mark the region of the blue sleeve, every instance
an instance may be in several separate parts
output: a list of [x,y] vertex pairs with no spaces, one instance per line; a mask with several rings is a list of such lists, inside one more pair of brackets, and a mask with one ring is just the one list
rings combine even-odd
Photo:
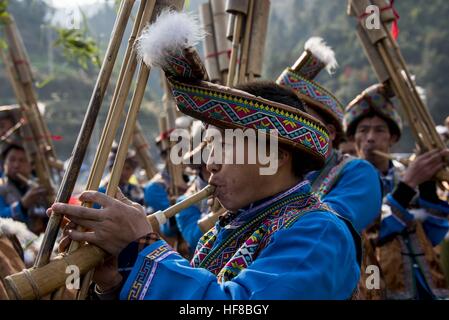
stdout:
[[381,183],[378,171],[368,162],[364,160],[353,160],[345,165],[340,174],[339,180],[327,194],[321,200],[328,205],[339,214],[349,220],[358,232],[360,232],[373,222],[381,213],[382,197],[382,190]]
[[142,250],[121,292],[120,299],[280,299],[346,299],[350,297],[357,284],[360,274],[360,268],[357,262],[354,241],[347,227],[342,220],[327,212],[313,212],[302,217],[290,228],[277,231],[266,248],[262,250],[256,260],[233,279],[220,284],[214,274],[203,268],[192,268],[187,261],[167,246],[165,242],[159,241]]
[[[198,221],[201,217],[201,212],[196,206],[192,206],[188,208],[179,212],[176,216],[177,225],[180,232],[184,239],[188,242],[190,249],[191,254],[193,254],[199,239],[200,239],[203,234],[200,229],[198,225]],[[183,196],[178,199],[178,203],[187,197]]]
[[[169,200],[169,196],[164,186],[160,183],[154,182],[150,182],[144,189],[144,201],[147,212],[151,213],[167,209],[170,205]],[[161,232],[168,237],[175,237],[177,232],[176,225],[173,226],[169,220],[168,222],[161,226]]]
[[7,204],[3,196],[0,196],[0,218],[12,218],[12,219],[24,222],[28,221],[27,220],[27,216],[25,211],[21,205],[19,201],[13,202],[11,205]]
[[428,237],[431,241],[434,246],[438,245],[445,237],[449,230],[449,223],[448,219],[449,213],[449,203],[440,200],[438,203],[429,202],[419,197],[418,202],[420,207],[426,210],[427,216],[423,224],[424,229]]
[[164,186],[159,183],[154,182],[150,182],[144,189],[144,198],[145,206],[150,208],[154,212],[167,209],[170,205],[169,202],[169,198],[168,194],[165,189]]
[[[420,209],[424,209],[426,218],[423,222],[423,227],[426,234],[434,247],[442,241],[449,230],[449,223],[447,219],[449,212],[449,205],[442,201],[437,204],[418,198],[418,205]],[[402,232],[406,227],[408,222],[416,218],[414,216],[407,208],[402,207],[400,203],[396,201],[392,195],[388,193],[387,197],[386,208],[383,210],[387,213],[382,214],[380,237],[382,239],[396,233]]]

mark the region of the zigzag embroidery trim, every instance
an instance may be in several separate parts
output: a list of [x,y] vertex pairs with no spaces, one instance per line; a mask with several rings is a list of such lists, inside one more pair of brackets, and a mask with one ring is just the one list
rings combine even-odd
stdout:
[[260,102],[240,97],[235,97],[231,95],[225,94],[211,90],[201,89],[197,87],[193,87],[184,85],[174,84],[173,87],[182,93],[184,92],[213,97],[217,99],[221,99],[227,102],[231,101],[238,104],[243,105],[243,107],[248,106],[254,109],[262,110],[276,116],[280,116],[285,118],[289,118],[298,122],[302,125],[310,128],[314,130],[318,131],[326,137],[328,137],[328,135],[324,128],[324,127],[318,125],[307,119],[289,112],[281,110],[277,108],[260,103]]

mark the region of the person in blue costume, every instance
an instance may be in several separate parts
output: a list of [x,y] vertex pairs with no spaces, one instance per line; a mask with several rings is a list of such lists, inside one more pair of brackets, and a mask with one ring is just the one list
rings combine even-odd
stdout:
[[449,213],[449,204],[438,199],[436,191],[436,183],[432,178],[444,165],[444,157],[449,155],[449,150],[434,150],[420,153],[412,163],[406,168],[401,167],[378,152],[388,155],[401,136],[402,122],[399,114],[390,98],[388,87],[378,84],[368,88],[355,98],[346,108],[345,121],[347,135],[355,141],[357,151],[360,157],[369,161],[375,166],[381,175],[383,185],[384,203],[376,221],[363,234],[365,252],[372,252],[365,257],[371,261],[364,261],[365,265],[377,265],[383,274],[381,293],[382,298],[391,299],[431,299],[448,298],[449,291],[440,266],[439,258],[433,248],[443,240],[449,229],[448,217]]
[[307,111],[324,124],[329,131],[332,142],[330,156],[322,169],[310,173],[305,177],[311,181],[312,189],[320,196],[321,200],[341,215],[350,220],[359,233],[375,220],[381,207],[382,201],[382,192],[380,178],[376,169],[367,161],[343,153],[337,150],[342,139],[344,139],[343,123],[344,107],[334,96],[314,80],[321,71],[326,68],[328,72],[332,73],[337,64],[333,50],[324,43],[323,39],[316,37],[312,37],[305,42],[305,51],[291,68],[286,68],[277,80],[278,84],[292,88],[300,97],[306,101],[305,107]]
[[[216,135],[210,140],[211,152],[206,166],[211,175],[209,183],[215,187],[215,195],[227,212],[212,229],[200,239],[193,259],[189,263],[165,243],[147,221],[143,208],[130,202],[119,193],[115,199],[100,193],[87,191],[81,195],[80,200],[98,202],[104,207],[98,210],[57,203],[51,207],[50,213],[64,214],[75,223],[95,232],[83,232],[72,230],[68,233],[71,240],[86,241],[99,246],[113,256],[117,256],[123,249],[131,246],[140,251],[130,276],[126,280],[121,277],[113,263],[107,263],[97,268],[95,277],[96,291],[100,299],[117,298],[120,291],[120,299],[348,299],[352,297],[360,275],[360,244],[358,236],[351,223],[324,204],[312,192],[309,182],[304,180],[304,174],[323,165],[329,153],[329,134],[322,124],[304,111],[303,103],[294,92],[270,82],[255,82],[233,89],[209,83],[197,53],[192,47],[196,43],[188,38],[158,48],[164,55],[154,60],[144,53],[143,60],[150,65],[157,61],[167,75],[179,110],[215,126]],[[142,48],[154,48],[152,33],[160,35],[166,25],[194,23],[188,14],[167,12],[162,14],[142,38],[150,43],[142,44]],[[270,153],[273,152],[277,170],[267,175],[266,170],[270,164],[250,163],[250,150],[255,151],[267,141],[260,137],[276,138],[279,143],[276,148],[270,144]],[[256,139],[244,139],[240,149],[235,143],[223,149],[225,129],[243,129],[260,133],[255,149],[249,147]],[[243,163],[223,163],[218,159],[232,155],[235,161],[237,148],[243,152]],[[185,36],[185,31],[172,36]],[[128,217],[125,224],[122,216]]]
[[32,179],[32,167],[24,148],[18,141],[14,143],[6,145],[1,155],[4,162],[4,170],[5,176],[0,179],[0,218],[9,218],[26,223],[27,227],[36,234],[44,232],[48,219],[45,213],[47,203],[46,199],[47,191],[43,187],[38,185],[31,187],[18,176],[21,176],[27,179]]
[[[12,137],[14,139],[17,134],[10,131],[20,119],[20,107],[16,105],[7,105],[5,106],[0,106],[0,136],[2,141],[0,144],[0,152],[9,146],[8,145],[12,142]],[[3,171],[3,162],[4,161],[0,160],[0,177],[3,177],[4,172]]]

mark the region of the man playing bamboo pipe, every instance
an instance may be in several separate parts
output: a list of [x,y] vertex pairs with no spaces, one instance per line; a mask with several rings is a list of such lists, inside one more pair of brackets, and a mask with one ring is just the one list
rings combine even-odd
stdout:
[[[20,117],[20,110],[19,106],[15,105],[10,105],[12,106],[6,105],[8,106],[0,106],[0,136],[1,138],[5,137],[5,134],[12,128],[13,128],[16,123]],[[3,164],[1,160],[0,163],[0,177],[3,176]],[[2,150],[3,148],[7,147],[7,142],[0,147]]]
[[0,217],[5,218],[12,218],[19,221],[25,222],[30,230],[38,235],[45,230],[47,219],[45,215],[45,198],[46,192],[45,188],[38,186],[30,187],[24,179],[31,179],[32,168],[24,148],[20,144],[16,143],[7,145],[3,151],[1,157],[4,162],[5,177],[1,178],[0,189]]
[[436,186],[432,178],[444,165],[444,157],[449,154],[448,150],[433,150],[419,155],[405,171],[393,165],[392,161],[375,153],[375,149],[389,155],[391,147],[400,139],[402,126],[401,119],[388,95],[385,87],[381,85],[374,85],[364,91],[351,102],[346,109],[345,122],[348,137],[354,139],[359,156],[371,162],[380,172],[383,184],[384,202],[381,216],[364,234],[364,245],[367,251],[373,252],[370,263],[379,264],[385,286],[385,298],[390,299],[426,299],[447,298],[449,293],[439,264],[439,260],[432,247],[441,242],[449,229],[448,219],[449,205],[436,197]]
[[[160,64],[167,74],[178,106],[182,112],[211,123],[220,129],[214,141],[207,165],[211,174],[210,183],[216,186],[216,196],[228,212],[225,218],[215,225],[200,241],[191,265],[165,244],[146,222],[143,208],[131,203],[118,194],[117,200],[97,192],[84,192],[80,200],[100,203],[104,209],[97,210],[58,203],[53,205],[50,211],[66,215],[76,223],[89,228],[92,232],[68,232],[71,239],[92,242],[115,256],[134,240],[148,244],[140,253],[133,270],[124,285],[113,265],[105,265],[97,271],[95,278],[99,290],[104,297],[121,288],[121,299],[344,299],[351,297],[359,277],[358,251],[359,245],[357,235],[351,224],[326,207],[311,192],[310,184],[303,180],[305,172],[322,166],[328,153],[329,137],[321,123],[304,112],[303,103],[293,92],[271,83],[253,83],[234,90],[203,81],[206,77],[195,53],[191,48],[199,39],[192,40],[192,35],[197,35],[190,16],[183,14],[166,13],[147,31],[145,48],[156,48],[157,41],[153,36],[167,33],[163,26],[174,26],[172,16],[183,29],[170,35],[178,38],[164,48],[157,48],[163,55],[154,59],[145,54],[144,61],[151,65]],[[259,174],[268,166],[259,162],[249,163],[249,140],[244,139],[243,152],[245,161],[241,164],[221,164],[213,159],[236,154],[236,144],[224,149],[219,138],[226,128],[252,130],[261,129],[265,136],[278,137],[280,146],[276,155],[277,170],[269,176]],[[256,150],[266,142],[256,145]]]
[[343,153],[337,150],[341,141],[344,137],[343,128],[343,123],[344,108],[338,100],[328,91],[313,80],[325,67],[330,74],[337,65],[333,50],[325,44],[321,38],[313,37],[305,42],[305,51],[292,68],[286,68],[277,80],[278,84],[292,88],[300,98],[306,101],[305,107],[308,112],[325,124],[330,133],[331,140],[329,157],[324,168],[310,173],[306,177],[311,181],[312,189],[320,196],[322,201],[352,222],[357,231],[361,232],[379,213],[382,200],[380,180],[379,175],[374,167],[368,162]]

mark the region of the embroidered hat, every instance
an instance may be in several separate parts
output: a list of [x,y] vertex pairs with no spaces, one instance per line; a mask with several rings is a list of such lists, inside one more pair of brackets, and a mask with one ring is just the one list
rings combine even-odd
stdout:
[[293,107],[254,96],[246,92],[214,84],[208,81],[208,77],[203,64],[193,47],[201,38],[201,34],[198,21],[187,13],[163,12],[155,23],[149,26],[139,39],[138,49],[139,55],[148,66],[160,66],[164,71],[172,89],[173,96],[180,111],[204,122],[225,129],[254,129],[263,130],[268,135],[272,134],[270,130],[275,130],[280,144],[287,145],[303,152],[317,162],[317,166],[323,164],[329,153],[329,136],[327,130],[323,124],[312,116]]
[[322,38],[317,37],[313,37],[305,42],[305,50],[300,57],[292,67],[286,68],[278,78],[276,82],[281,85],[289,87],[295,91],[301,100],[303,100],[308,106],[321,115],[335,126],[337,130],[337,142],[343,136],[343,125],[344,107],[335,96],[315,81],[313,80],[325,67],[329,73],[332,73],[338,65],[333,50],[325,44]]
[[355,134],[355,130],[358,123],[364,116],[372,112],[377,114],[391,123],[393,132],[392,133],[397,135],[399,140],[402,130],[402,120],[397,110],[388,95],[387,90],[382,84],[375,84],[366,89],[359,95],[355,99],[350,102],[345,111],[344,122],[344,127],[348,136],[352,136]]

